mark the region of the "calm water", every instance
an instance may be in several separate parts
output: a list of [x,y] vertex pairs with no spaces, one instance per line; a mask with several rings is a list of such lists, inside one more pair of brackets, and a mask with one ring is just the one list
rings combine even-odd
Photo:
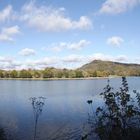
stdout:
[[[31,97],[37,97],[42,96],[46,98],[42,113],[39,117],[38,121],[37,130],[37,135],[36,140],[79,140],[83,132],[83,127],[87,121],[89,105],[85,102],[89,99],[93,99],[94,104],[95,108],[102,102],[99,98],[99,94],[107,84],[107,79],[96,79],[94,80],[71,80],[49,81],[40,81],[6,80],[0,80],[0,127],[4,128],[5,132],[6,132],[7,136],[13,140],[33,140],[34,130],[34,121],[33,110],[31,102],[29,99]],[[133,77],[127,78],[130,88],[130,92],[134,89],[140,91],[140,78]],[[116,90],[121,84],[121,78],[115,78],[111,80],[111,84]]]

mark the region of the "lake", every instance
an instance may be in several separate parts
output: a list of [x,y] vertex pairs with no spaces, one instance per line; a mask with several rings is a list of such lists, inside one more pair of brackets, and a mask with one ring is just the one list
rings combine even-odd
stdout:
[[[101,100],[99,95],[103,90],[107,83],[107,79],[93,79],[91,80],[60,80],[44,81],[20,80],[0,80],[0,127],[3,128],[8,138],[12,140],[33,140],[34,134],[34,116],[32,102],[28,99],[31,97],[39,97],[41,96],[46,98],[44,103],[45,103],[43,107],[42,112],[39,116],[37,126],[36,136],[36,140],[80,140],[81,136],[84,132],[83,128],[87,122],[88,116],[89,107],[86,100],[93,99],[95,109],[101,104]],[[140,92],[140,78],[136,77],[129,77],[127,78],[129,85],[130,89],[130,93],[135,89]],[[121,86],[121,78],[114,78],[110,79],[111,86],[113,86],[115,90]]]

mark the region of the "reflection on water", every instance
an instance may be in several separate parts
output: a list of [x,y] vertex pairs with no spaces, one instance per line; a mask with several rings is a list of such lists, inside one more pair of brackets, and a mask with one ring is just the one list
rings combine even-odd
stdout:
[[[87,121],[89,109],[89,105],[85,102],[89,99],[93,99],[92,107],[94,111],[102,102],[100,98],[99,99],[99,94],[106,85],[108,79],[96,79],[94,80],[79,80],[45,81],[39,81],[5,80],[0,80],[0,128],[4,128],[3,129],[6,135],[8,135],[8,140],[12,139],[13,140],[32,140],[35,133],[36,137],[35,140],[80,140],[84,132],[83,128]],[[28,101],[30,97],[47,97],[47,105],[43,105],[43,111],[42,115],[37,115],[39,119],[37,119],[37,131],[35,132],[34,124],[36,119],[34,121],[32,111],[33,111],[32,100]],[[140,90],[139,82],[140,84],[140,78],[136,78],[127,78],[130,86],[130,90],[132,89]],[[120,87],[120,82],[121,78],[111,79],[111,85],[116,88]]]

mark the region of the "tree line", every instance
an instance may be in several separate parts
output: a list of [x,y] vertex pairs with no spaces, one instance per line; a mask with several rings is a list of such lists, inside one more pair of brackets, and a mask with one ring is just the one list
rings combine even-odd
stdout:
[[76,69],[75,70],[63,69],[49,68],[47,68],[43,70],[34,70],[30,69],[26,70],[25,69],[21,70],[0,70],[0,78],[76,78],[93,77],[107,77],[111,75],[124,76],[140,76],[140,73],[133,72],[127,73],[124,71],[118,72],[113,73],[109,71],[101,70],[86,70],[88,71],[84,70]]
[[25,69],[21,70],[10,70],[8,71],[4,70],[0,70],[0,78],[80,78],[85,77],[84,72],[80,70],[76,70],[60,69],[51,68],[47,68],[43,70],[34,70],[30,69],[26,70]]

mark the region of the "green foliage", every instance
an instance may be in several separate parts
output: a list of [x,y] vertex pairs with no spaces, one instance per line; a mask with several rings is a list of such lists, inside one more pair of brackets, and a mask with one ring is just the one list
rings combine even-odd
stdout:
[[75,71],[76,75],[76,78],[80,78],[84,77],[83,72],[79,70],[77,70]]
[[32,76],[31,71],[27,70],[21,70],[19,73],[19,78],[32,78]]
[[48,68],[44,70],[43,73],[43,78],[53,78],[54,76],[52,69]]
[[69,78],[69,71],[67,69],[63,69],[63,77],[65,78]]
[[10,72],[10,77],[13,78],[18,78],[18,72],[15,70],[14,70]]
[[76,74],[74,70],[70,70],[69,73],[69,78],[75,78],[76,76]]
[[63,72],[60,70],[59,69],[57,73],[56,71],[56,77],[58,78],[62,78],[63,76]]
[[8,71],[6,71],[2,74],[4,74],[4,78],[10,78],[10,72]]
[[93,77],[97,77],[97,71],[94,71],[92,75]]
[[2,70],[0,70],[0,78],[4,78],[4,75]]
[[33,71],[33,77],[36,78],[40,78],[41,77],[41,73],[38,71]]

